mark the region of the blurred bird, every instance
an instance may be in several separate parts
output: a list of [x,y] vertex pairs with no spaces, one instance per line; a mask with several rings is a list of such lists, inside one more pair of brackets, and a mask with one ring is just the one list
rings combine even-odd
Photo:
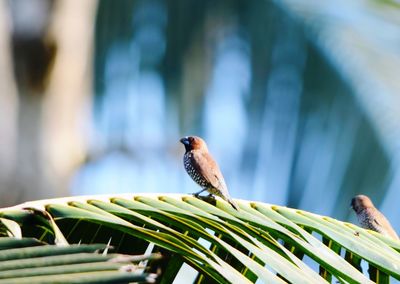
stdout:
[[185,169],[189,175],[196,183],[202,187],[203,189],[193,195],[197,196],[204,191],[208,191],[210,195],[215,195],[220,197],[229,203],[234,209],[238,210],[238,207],[230,197],[228,191],[225,181],[219,167],[210,154],[204,140],[196,136],[188,136],[179,140],[185,147],[186,152],[185,153],[183,159]]
[[391,237],[398,240],[398,236],[386,218],[379,210],[375,208],[370,198],[364,195],[358,195],[352,198],[351,205],[352,209],[353,208],[357,215],[358,220],[360,224],[363,228],[372,230],[380,233],[386,236]]

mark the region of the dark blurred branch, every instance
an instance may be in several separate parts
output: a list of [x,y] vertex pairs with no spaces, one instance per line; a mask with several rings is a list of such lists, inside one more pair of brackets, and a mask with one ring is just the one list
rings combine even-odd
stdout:
[[[24,95],[42,94],[45,89],[48,76],[51,71],[52,64],[56,54],[56,44],[53,39],[48,36],[48,28],[51,15],[53,8],[53,2],[49,0],[24,1],[18,0],[16,1],[9,1],[12,25],[12,48],[14,67],[15,78],[18,86]],[[24,15],[30,18],[28,20],[23,17]]]

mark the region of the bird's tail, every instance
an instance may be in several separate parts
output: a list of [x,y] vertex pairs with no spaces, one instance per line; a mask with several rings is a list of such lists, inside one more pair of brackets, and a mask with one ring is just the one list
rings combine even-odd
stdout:
[[239,210],[239,206],[237,205],[226,191],[224,192],[218,192],[218,194],[216,195],[218,195],[224,200],[228,202],[235,210]]
[[238,211],[239,209],[238,205],[230,198],[228,199],[227,200],[227,201],[234,209]]

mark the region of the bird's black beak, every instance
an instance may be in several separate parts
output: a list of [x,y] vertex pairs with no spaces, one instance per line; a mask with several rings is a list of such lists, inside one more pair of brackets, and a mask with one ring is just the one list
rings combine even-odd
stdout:
[[180,142],[186,146],[189,146],[190,144],[188,138],[189,137],[184,137],[180,139]]

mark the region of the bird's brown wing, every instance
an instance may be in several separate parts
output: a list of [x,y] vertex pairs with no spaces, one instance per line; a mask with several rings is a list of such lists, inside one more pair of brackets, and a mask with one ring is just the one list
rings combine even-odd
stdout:
[[207,153],[196,152],[192,156],[192,164],[196,171],[213,187],[218,189],[224,193],[227,191],[225,182],[221,172],[217,164],[211,156]]
[[398,235],[397,234],[393,228],[390,223],[387,219],[380,211],[376,210],[377,212],[377,217],[379,218],[374,218],[374,222],[383,228],[386,232],[389,235],[396,239],[398,239]]

